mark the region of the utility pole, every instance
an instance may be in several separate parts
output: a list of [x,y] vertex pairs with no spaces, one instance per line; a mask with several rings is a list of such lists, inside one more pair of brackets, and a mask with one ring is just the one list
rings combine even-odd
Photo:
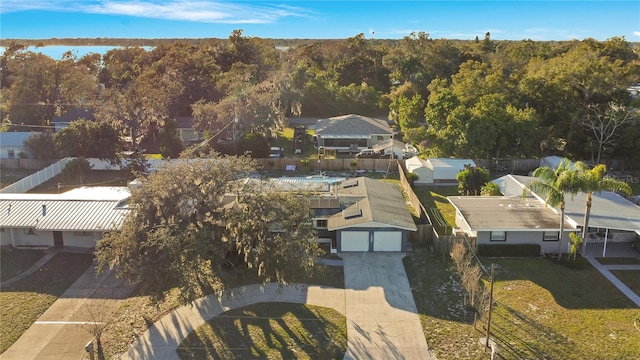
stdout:
[[232,141],[233,139],[234,154],[238,153],[237,152],[236,145],[236,125],[238,122],[238,120],[237,115],[234,119],[233,126]]
[[491,267],[491,274],[490,293],[489,306],[488,319],[486,336],[485,341],[485,348],[489,348],[490,333],[491,319],[492,315],[493,299],[494,277],[494,265],[492,262]]

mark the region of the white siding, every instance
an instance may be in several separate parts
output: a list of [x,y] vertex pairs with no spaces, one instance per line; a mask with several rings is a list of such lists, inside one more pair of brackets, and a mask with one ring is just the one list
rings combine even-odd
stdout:
[[80,235],[84,232],[78,232],[68,231],[63,233],[63,242],[64,246],[68,246],[86,248],[91,248],[95,247],[99,234],[100,233],[94,232],[87,232],[87,235]]
[[[541,246],[541,250],[546,253],[558,253],[559,244],[558,241],[543,241],[543,235],[544,231],[506,231],[506,241],[490,241],[490,231],[478,231],[477,244],[499,245],[500,244],[506,245],[525,244],[538,244]],[[563,251],[568,252],[567,244],[569,243],[569,233],[571,232],[566,230],[562,241],[563,245]]]
[[[53,233],[50,231],[36,231],[33,235],[24,233],[29,229],[17,228],[10,229],[6,229],[2,235],[3,239],[8,233],[10,238],[8,241],[12,242],[12,245],[18,247],[29,247],[34,246],[39,247],[54,246],[53,237]],[[4,245],[4,238],[2,242]]]

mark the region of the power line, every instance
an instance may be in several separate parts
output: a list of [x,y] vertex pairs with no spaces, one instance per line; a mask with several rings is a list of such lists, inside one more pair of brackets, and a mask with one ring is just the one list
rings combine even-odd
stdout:
[[5,123],[7,124],[3,124],[3,126],[9,126],[24,127],[43,128],[55,128],[55,125],[33,125],[23,124]]

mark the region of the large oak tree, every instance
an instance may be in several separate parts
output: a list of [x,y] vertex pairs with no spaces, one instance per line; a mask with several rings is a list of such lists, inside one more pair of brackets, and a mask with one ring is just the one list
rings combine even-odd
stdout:
[[182,301],[190,301],[208,292],[223,288],[234,275],[233,269],[244,266],[252,269],[261,281],[274,281],[280,283],[295,283],[314,269],[314,257],[318,255],[318,245],[313,241],[315,234],[311,224],[311,215],[307,199],[300,195],[276,192],[251,181],[242,181],[255,169],[255,163],[247,157],[216,157],[210,158],[182,159],[165,165],[144,179],[141,187],[133,192],[129,205],[131,212],[124,222],[121,231],[108,233],[97,245],[96,254],[100,266],[116,265],[116,276],[138,284],[143,291],[159,296],[172,287],[180,287]]

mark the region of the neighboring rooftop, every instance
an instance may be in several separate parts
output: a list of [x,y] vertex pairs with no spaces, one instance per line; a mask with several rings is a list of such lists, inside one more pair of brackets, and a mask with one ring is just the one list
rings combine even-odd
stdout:
[[[489,231],[493,230],[508,231],[523,231],[533,229],[544,231],[557,231],[559,227],[560,216],[556,214],[536,199],[517,197],[466,196],[450,196],[449,200],[462,214],[473,231]],[[565,221],[565,229],[571,229],[575,227]]]
[[95,121],[95,118],[93,110],[84,108],[71,108],[64,113],[59,116],[55,116],[51,122],[52,123],[69,123],[80,119],[84,119],[88,120]]
[[370,118],[365,116],[351,114],[347,115],[328,118],[318,120],[316,127],[315,134],[326,138],[358,138],[367,139],[373,134],[385,134],[392,135],[393,131],[386,120]]
[[[589,223],[589,227],[596,228],[603,228],[630,231],[640,231],[640,206],[636,205],[632,202],[613,192],[607,191],[594,193],[592,197],[592,204]],[[502,193],[506,196],[522,197],[522,192],[526,185],[537,179],[535,177],[511,175],[506,175],[492,181],[498,185]],[[567,194],[565,201],[565,216],[576,226],[582,225],[586,206],[586,193],[580,193],[572,196]],[[533,195],[529,195],[535,197],[542,203],[544,203],[544,197]],[[558,214],[560,209],[555,209]]]
[[31,136],[34,132],[0,132],[0,146],[5,147],[22,147],[25,140]]
[[64,231],[104,231],[118,229],[129,211],[127,200],[130,196],[127,188],[107,187],[86,188],[78,188],[62,194],[0,194],[0,227],[9,228],[33,228],[37,230]]

